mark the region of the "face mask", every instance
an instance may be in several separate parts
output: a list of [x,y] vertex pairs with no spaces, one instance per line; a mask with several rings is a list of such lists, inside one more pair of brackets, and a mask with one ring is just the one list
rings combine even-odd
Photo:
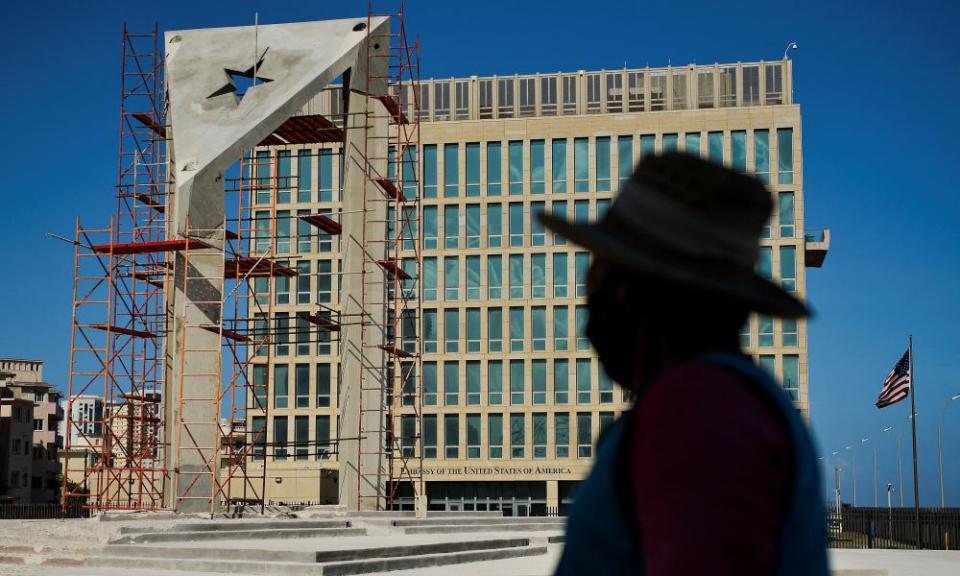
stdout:
[[637,326],[633,324],[632,315],[618,303],[612,290],[608,288],[602,288],[589,294],[587,303],[589,315],[586,330],[586,335],[593,345],[606,372],[614,381],[627,388],[632,388],[637,351],[635,337]]

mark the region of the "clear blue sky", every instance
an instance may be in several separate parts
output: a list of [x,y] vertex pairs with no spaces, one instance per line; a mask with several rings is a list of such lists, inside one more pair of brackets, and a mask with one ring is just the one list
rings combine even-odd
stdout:
[[[826,454],[865,437],[876,438],[884,424],[906,425],[907,402],[879,412],[873,405],[881,381],[906,347],[908,333],[914,333],[918,383],[918,422],[922,505],[937,503],[936,424],[945,397],[960,390],[960,192],[956,184],[960,51],[953,26],[960,16],[956,3],[919,1],[799,2],[621,2],[432,2],[410,1],[407,28],[420,34],[424,76],[441,77],[640,66],[778,59],[788,41],[797,40],[801,48],[794,52],[795,97],[802,107],[807,227],[831,227],[834,239],[825,268],[808,273],[809,297],[820,314],[809,328],[812,425]],[[168,0],[161,2],[33,2],[13,2],[6,8],[0,53],[6,65],[0,88],[0,152],[3,222],[0,231],[0,355],[45,359],[48,380],[65,387],[68,359],[72,263],[70,246],[43,237],[48,230],[70,236],[77,214],[88,226],[104,224],[114,207],[120,31],[124,19],[140,30],[156,21],[165,29],[251,24],[256,10],[264,23],[356,16],[366,12],[366,2],[215,2]],[[956,401],[947,413],[945,455],[949,503],[960,506],[960,401]],[[896,480],[895,431],[884,435],[880,451],[881,485]],[[858,460],[859,503],[872,502],[871,454],[864,448]],[[904,449],[906,489],[912,495],[908,449]],[[844,498],[850,498],[850,474],[844,473]],[[377,1],[384,11],[396,3]],[[851,451],[843,456],[849,470]]]

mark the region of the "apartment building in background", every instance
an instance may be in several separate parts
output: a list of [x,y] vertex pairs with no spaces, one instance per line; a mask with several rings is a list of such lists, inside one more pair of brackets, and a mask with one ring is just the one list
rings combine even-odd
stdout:
[[59,501],[60,488],[58,478],[62,468],[57,453],[64,446],[59,423],[65,418],[60,402],[61,393],[43,381],[43,361],[0,358],[0,499],[20,503],[53,503]]
[[[763,274],[806,300],[806,268],[822,266],[829,245],[829,231],[805,232],[801,113],[792,96],[792,61],[781,61],[430,80],[420,85],[420,146],[402,151],[405,170],[418,170],[419,186],[404,187],[404,195],[420,201],[401,210],[418,210],[416,219],[422,250],[418,319],[410,318],[397,338],[419,349],[422,371],[404,389],[394,427],[409,454],[421,455],[429,510],[499,510],[512,515],[563,514],[592,461],[595,443],[602,430],[630,407],[628,397],[607,377],[585,335],[587,252],[546,231],[534,216],[546,211],[584,222],[600,219],[643,156],[679,149],[757,176],[769,187],[776,208],[763,236],[758,267]],[[307,315],[339,308],[340,237],[320,233],[297,216],[340,211],[341,154],[337,144],[262,148],[259,157],[273,159],[277,177],[296,183],[277,192],[277,257],[299,272],[297,278],[257,278],[257,293],[268,294],[266,282],[273,282],[273,317],[254,320],[274,333],[270,358],[253,359],[253,382],[265,386],[270,418],[254,417],[243,425],[267,433],[249,466],[268,466],[267,500],[330,502],[328,484],[336,469],[337,396],[339,388],[337,339],[307,323]],[[809,408],[807,322],[753,315],[741,333],[742,348],[775,377],[806,416]],[[340,114],[339,87],[318,94],[305,113]],[[414,93],[400,94],[401,109],[412,116]],[[412,507],[412,487],[407,487],[397,505]],[[402,242],[400,258],[414,258],[412,242]],[[416,394],[421,398],[419,427],[413,406]]]

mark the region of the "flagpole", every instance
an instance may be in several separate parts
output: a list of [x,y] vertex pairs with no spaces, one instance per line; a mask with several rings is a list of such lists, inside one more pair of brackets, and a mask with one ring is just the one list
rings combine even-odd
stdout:
[[913,469],[914,491],[915,531],[917,549],[921,548],[920,537],[919,502],[918,469],[916,430],[916,409],[915,405],[916,389],[916,383],[914,375],[914,357],[912,349],[912,334],[909,337],[909,358],[910,380],[911,414],[912,443],[913,447]]

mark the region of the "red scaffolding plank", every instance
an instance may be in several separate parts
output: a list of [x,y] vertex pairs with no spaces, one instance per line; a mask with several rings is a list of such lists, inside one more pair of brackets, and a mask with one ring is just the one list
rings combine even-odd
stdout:
[[241,342],[252,342],[251,338],[240,333],[229,329],[222,329],[217,325],[203,325],[199,327],[214,334],[221,334],[224,338]]
[[140,112],[138,112],[131,115],[142,124],[156,133],[163,138],[167,138],[166,128],[163,126],[157,123],[147,114]]
[[406,202],[407,200],[401,190],[395,185],[391,179],[387,178],[375,178],[375,180],[389,197],[400,202]]
[[322,214],[308,214],[310,215],[299,216],[302,220],[318,228],[331,235],[339,235],[342,231],[342,225],[338,222],[327,216]]
[[408,120],[405,114],[402,113],[396,99],[390,95],[381,95],[376,98],[383,103],[388,112],[398,124],[409,124]]
[[98,324],[89,324],[88,326],[95,329],[127,335],[137,337],[150,338],[154,338],[157,336],[150,332],[132,329],[128,328],[96,323]]
[[188,249],[201,249],[211,247],[201,241],[193,239],[174,239],[170,240],[136,242],[100,244],[91,246],[92,251],[100,253],[111,253],[117,255],[136,254],[162,252],[177,251]]
[[226,278],[230,278],[247,276],[252,277],[274,277],[278,276],[289,277],[294,277],[298,275],[296,270],[276,263],[266,258],[262,259],[254,257],[238,257],[225,260],[225,265],[224,274]]
[[295,144],[337,143],[345,140],[344,131],[323,115],[316,114],[314,115],[303,115],[290,117],[270,135],[260,142],[259,146],[271,146]]
[[156,211],[160,213],[165,212],[165,208],[163,204],[155,200],[148,194],[137,194],[135,197],[140,201]]
[[378,260],[377,263],[385,270],[392,275],[396,276],[402,280],[408,280],[412,278],[406,271],[401,268],[395,260]]
[[318,314],[307,316],[308,323],[309,322],[327,330],[339,332],[341,329],[341,325],[332,319]]
[[383,350],[392,355],[402,358],[411,358],[416,356],[412,353],[396,347],[384,344],[377,345],[377,347]]

